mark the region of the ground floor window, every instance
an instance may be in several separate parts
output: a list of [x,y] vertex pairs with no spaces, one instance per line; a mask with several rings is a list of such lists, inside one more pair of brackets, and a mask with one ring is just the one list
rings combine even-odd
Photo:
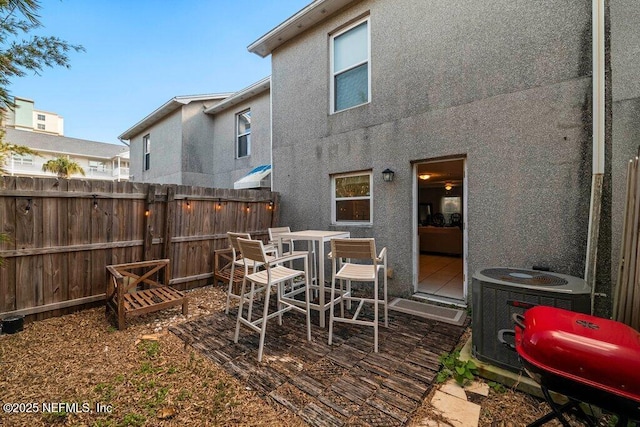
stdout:
[[372,211],[371,171],[346,174],[341,174],[332,176],[332,223],[337,224],[372,224],[371,209]]
[[89,164],[89,170],[92,172],[107,172],[111,169],[110,168],[106,163],[98,161],[91,161],[90,159]]

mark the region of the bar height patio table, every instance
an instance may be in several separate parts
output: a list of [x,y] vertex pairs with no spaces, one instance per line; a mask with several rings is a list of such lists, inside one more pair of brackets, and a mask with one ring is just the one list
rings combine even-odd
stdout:
[[[325,244],[336,238],[350,238],[350,232],[346,231],[303,230],[294,232],[284,233],[279,236],[279,250],[282,254],[282,240],[299,240],[308,241],[313,248],[317,247],[317,282],[313,287],[318,289],[319,293],[318,299],[318,303],[311,303],[309,308],[319,310],[320,327],[325,327],[325,313],[332,301],[325,302],[325,287],[324,283],[325,275],[324,267],[325,253]],[[291,303],[297,303],[301,304],[305,302],[294,299],[294,296],[304,290],[297,289],[281,297]],[[311,258],[314,251],[309,248],[310,265],[316,261]]]

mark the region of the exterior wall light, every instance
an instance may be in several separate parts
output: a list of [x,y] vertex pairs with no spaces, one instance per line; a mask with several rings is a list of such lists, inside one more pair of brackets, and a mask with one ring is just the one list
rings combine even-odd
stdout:
[[446,191],[450,191],[453,187],[453,185],[452,184],[447,182],[446,184],[445,182],[445,187],[444,187]]
[[393,171],[388,168],[382,172],[383,180],[386,182],[392,182],[394,178],[394,171]]

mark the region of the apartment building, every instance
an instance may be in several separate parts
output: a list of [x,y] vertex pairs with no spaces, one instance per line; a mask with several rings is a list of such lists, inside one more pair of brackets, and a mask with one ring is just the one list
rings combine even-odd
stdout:
[[7,128],[11,128],[19,130],[32,131],[54,135],[64,136],[64,118],[56,113],[39,110],[35,108],[35,101],[26,98],[14,97],[14,103],[13,110],[5,110],[4,117],[4,123]]

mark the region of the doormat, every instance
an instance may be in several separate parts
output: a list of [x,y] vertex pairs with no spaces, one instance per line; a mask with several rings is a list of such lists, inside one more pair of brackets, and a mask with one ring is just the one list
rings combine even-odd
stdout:
[[396,298],[388,305],[389,309],[429,319],[451,324],[458,326],[462,326],[466,319],[466,312],[462,310],[438,306],[401,298]]

